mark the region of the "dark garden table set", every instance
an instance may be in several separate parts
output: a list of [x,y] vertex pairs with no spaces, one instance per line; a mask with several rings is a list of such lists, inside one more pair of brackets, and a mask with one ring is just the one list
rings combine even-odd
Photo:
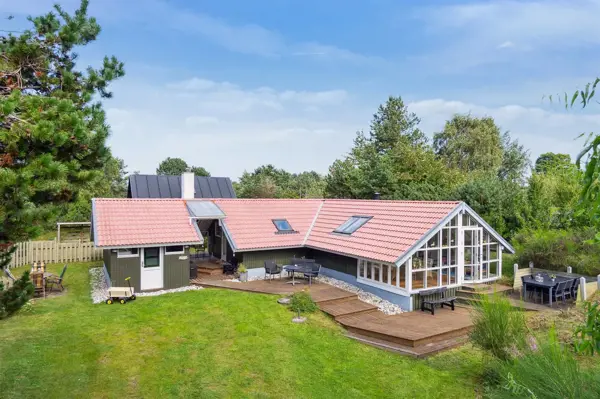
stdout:
[[559,276],[552,276],[545,273],[539,273],[535,275],[525,276],[521,277],[523,285],[522,296],[524,300],[528,297],[536,302],[538,295],[541,303],[544,303],[544,295],[547,291],[549,305],[552,306],[553,302],[560,300],[564,302],[568,299],[576,299],[579,282],[578,278]]

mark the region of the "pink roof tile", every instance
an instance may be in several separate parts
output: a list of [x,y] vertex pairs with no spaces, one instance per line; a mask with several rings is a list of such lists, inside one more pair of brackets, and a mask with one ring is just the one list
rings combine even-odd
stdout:
[[[446,216],[459,205],[459,202],[396,201],[372,200],[325,200],[309,236],[306,242],[307,246],[370,259],[388,262],[394,262]],[[373,216],[370,220],[351,235],[331,233],[351,216]]]
[[[297,247],[301,246],[323,200],[299,199],[215,199],[214,201],[223,211],[227,215],[224,220],[225,226],[230,235],[238,251],[252,249],[283,247]],[[297,233],[278,233],[271,219],[287,219],[291,226]]]
[[189,214],[184,200],[180,199],[93,199],[94,213],[94,236],[96,245],[102,247],[161,244],[182,243],[200,243],[201,241],[194,226],[190,224]]

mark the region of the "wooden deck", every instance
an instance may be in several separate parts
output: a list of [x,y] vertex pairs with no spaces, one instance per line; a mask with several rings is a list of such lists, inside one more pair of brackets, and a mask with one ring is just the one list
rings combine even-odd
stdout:
[[244,283],[200,278],[191,282],[205,287],[227,289],[266,294],[289,295],[301,290],[307,290],[322,311],[330,315],[349,331],[347,336],[360,342],[391,351],[416,357],[423,357],[463,344],[466,340],[472,325],[469,309],[456,307],[455,311],[445,308],[436,310],[435,317],[428,313],[418,311],[389,316],[379,311],[376,306],[361,301],[356,294],[322,283],[314,283],[310,286],[304,282],[293,286],[287,283],[288,279],[261,280]]

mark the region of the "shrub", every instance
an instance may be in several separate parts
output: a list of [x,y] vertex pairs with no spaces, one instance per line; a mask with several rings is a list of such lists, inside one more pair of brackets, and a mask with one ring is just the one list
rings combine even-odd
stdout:
[[311,313],[317,310],[317,306],[308,293],[304,291],[300,291],[295,293],[291,296],[290,305],[290,309],[299,314],[301,313]]
[[470,337],[473,344],[487,351],[500,360],[506,360],[511,358],[514,351],[524,345],[526,329],[525,318],[523,312],[514,308],[507,298],[495,293],[492,297],[485,296],[479,301],[474,301],[472,304],[474,308],[473,323],[474,325]]
[[575,230],[547,230],[540,229],[523,231],[516,235],[513,241],[517,256],[517,262],[521,265],[527,265],[532,261],[536,267],[552,270],[566,271],[566,266],[572,266],[575,273],[594,276],[600,273],[600,244],[594,241],[595,232],[591,229]]
[[600,310],[599,303],[594,303],[588,302],[585,304],[586,316],[585,324],[578,327],[575,331],[575,341],[574,343],[576,351],[581,354],[588,354],[593,356],[595,352],[600,354]]
[[583,399],[600,397],[600,380],[599,376],[590,371],[581,369],[573,354],[559,343],[553,330],[549,338],[540,342],[538,346],[528,350],[520,357],[512,361],[504,362],[501,367],[502,380],[500,386],[489,396],[497,398],[515,397],[520,398],[554,399],[571,398]]
[[34,288],[29,278],[29,271],[26,271],[21,278],[17,279],[13,285],[7,289],[0,291],[0,319],[7,317],[17,311],[32,298],[34,292]]

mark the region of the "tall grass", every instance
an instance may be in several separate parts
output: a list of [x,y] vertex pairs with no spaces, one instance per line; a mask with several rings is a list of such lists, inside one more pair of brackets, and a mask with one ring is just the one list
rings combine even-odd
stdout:
[[473,301],[474,312],[473,319],[474,326],[470,336],[471,340],[475,346],[479,347],[501,360],[507,360],[511,358],[516,351],[524,346],[526,331],[525,317],[523,312],[518,310],[513,307],[507,298],[497,294],[490,297],[484,295],[480,301]]
[[591,371],[581,369],[576,359],[571,352],[559,343],[553,330],[548,338],[542,341],[536,346],[525,351],[523,355],[511,361],[500,364],[501,384],[490,396],[494,398],[515,398],[560,399],[566,398],[579,399],[600,398],[600,375]]

